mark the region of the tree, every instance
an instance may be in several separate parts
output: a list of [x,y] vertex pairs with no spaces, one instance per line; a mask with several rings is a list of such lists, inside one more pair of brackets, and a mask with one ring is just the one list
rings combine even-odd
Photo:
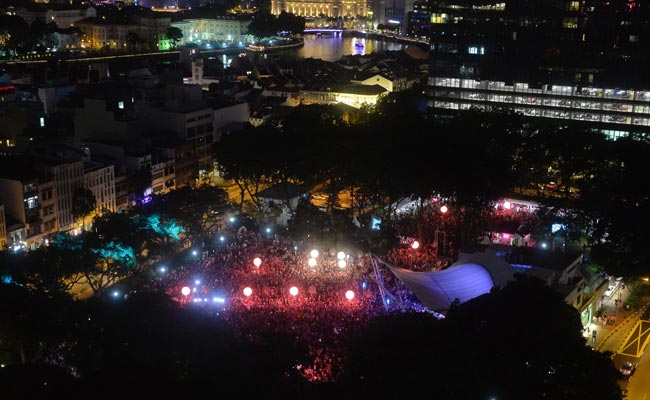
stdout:
[[173,45],[173,47],[176,47],[178,43],[183,37],[183,35],[182,31],[178,28],[173,26],[169,26],[166,31],[165,34],[168,39],[172,41]]
[[[621,400],[621,392],[617,382],[619,374],[608,354],[596,352],[585,344],[578,312],[542,281],[535,278],[520,277],[505,287],[452,308],[444,320],[439,321],[427,314],[401,314],[390,316],[371,324],[360,332],[351,348],[344,391],[356,390],[360,393],[394,395],[407,393],[412,396],[421,395],[434,399],[540,399],[566,400],[579,398],[603,400]],[[445,383],[431,390],[429,376]],[[466,383],[470,376],[472,385]]]
[[280,31],[286,31],[292,34],[303,34],[305,27],[305,18],[301,16],[297,16],[292,13],[287,13],[286,11],[282,11],[277,19],[277,26]]
[[97,206],[97,202],[95,197],[93,193],[88,189],[83,187],[77,187],[74,192],[74,201],[71,209],[71,213],[75,220],[81,218],[82,222],[83,229],[85,230],[85,218],[89,215],[95,210]]
[[133,195],[137,204],[142,202],[144,194],[152,185],[152,177],[151,170],[147,168],[143,168],[129,174],[127,181],[127,185],[129,193]]
[[51,296],[70,296],[69,290],[78,282],[72,278],[78,267],[70,260],[75,260],[76,255],[73,250],[52,245],[47,247],[43,246],[35,250],[12,254],[6,253],[7,260],[0,260],[0,264],[6,265],[7,269],[0,272],[4,276],[11,277],[11,281],[40,293]]
[[650,235],[646,225],[650,217],[650,193],[647,185],[640,183],[646,181],[650,171],[650,165],[647,161],[647,155],[650,151],[650,143],[645,140],[635,140],[628,137],[610,143],[606,158],[600,160],[601,168],[593,174],[589,180],[589,185],[583,185],[581,189],[581,203],[595,222],[592,228],[592,260],[603,266],[611,274],[633,277],[644,276],[647,272],[647,266],[650,261],[647,245]]
[[231,208],[227,193],[221,188],[205,185],[197,188],[185,187],[173,190],[161,196],[156,196],[153,200],[151,210],[162,215],[175,220],[184,228],[185,240],[193,244],[202,243],[219,230],[221,224],[225,223],[224,219]]
[[254,16],[252,21],[248,26],[248,33],[256,37],[261,38],[273,36],[277,35],[278,29],[277,18],[269,12],[263,11],[258,11]]
[[131,31],[127,33],[126,37],[126,41],[128,44],[131,50],[133,50],[137,44],[138,45],[141,41],[141,40],[140,36],[135,32]]

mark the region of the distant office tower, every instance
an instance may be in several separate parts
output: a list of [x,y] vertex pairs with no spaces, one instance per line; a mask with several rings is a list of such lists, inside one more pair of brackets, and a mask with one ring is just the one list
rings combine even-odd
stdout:
[[347,17],[366,17],[368,12],[366,0],[272,0],[271,8],[272,13],[278,15],[283,11],[306,17],[317,17],[324,16],[332,18]]
[[406,26],[408,22],[408,13],[413,11],[413,0],[375,0],[375,7],[373,11],[373,22],[376,27],[384,26],[394,28],[400,33],[406,33]]
[[507,108],[528,116],[584,121],[591,126],[597,126],[612,137],[623,136],[633,132],[650,132],[650,78],[646,70],[650,59],[650,32],[646,28],[650,22],[647,2],[608,2],[561,0],[531,0],[526,2],[511,0],[491,3],[483,1],[455,2],[432,0],[425,10],[430,13],[428,29],[430,33],[429,105],[442,114],[453,114],[459,110],[474,108],[487,110]]

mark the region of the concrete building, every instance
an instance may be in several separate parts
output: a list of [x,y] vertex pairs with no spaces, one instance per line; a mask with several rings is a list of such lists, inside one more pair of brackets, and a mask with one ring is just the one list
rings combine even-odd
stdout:
[[194,154],[193,146],[189,143],[176,137],[159,138],[152,143],[152,147],[158,159],[173,160],[174,172],[174,187],[179,188],[185,186],[191,186],[194,182],[194,176],[196,161]]
[[141,29],[139,24],[128,22],[110,22],[104,19],[94,17],[84,19],[79,21],[74,25],[82,31],[81,47],[96,50],[108,49],[113,50],[127,50],[129,44],[127,40],[127,35],[131,32],[135,33],[139,35]]
[[611,139],[629,135],[630,132],[643,131],[650,132],[650,90],[636,90],[632,88],[582,87],[574,85],[557,85],[545,84],[532,86],[525,82],[515,82],[508,84],[503,81],[480,80],[435,76],[429,76],[428,81],[430,98],[429,103],[432,108],[458,111],[472,108],[488,110],[508,108],[527,116],[580,121],[586,121],[595,127],[599,127]]
[[408,18],[408,14],[413,11],[413,0],[376,0],[374,4],[373,15],[373,23],[376,28],[381,25],[395,30],[399,33],[407,33]]
[[70,27],[68,28],[60,28],[55,31],[51,33],[49,37],[52,43],[53,47],[59,50],[69,50],[76,49],[80,48],[81,44],[82,34],[78,28],[74,27]]
[[647,3],[631,2],[627,7],[618,7],[609,2],[560,0],[551,2],[535,1],[522,2],[507,0],[498,3],[472,2],[459,3],[434,0],[428,3],[426,11],[430,13],[430,23],[427,28],[430,34],[429,105],[439,115],[452,115],[471,107],[487,110],[506,108],[531,117],[586,121],[580,125],[594,126],[612,138],[634,133],[647,135],[650,131],[647,109],[650,89],[647,68],[650,57],[649,32],[646,28],[650,22]]
[[211,148],[214,141],[213,110],[203,99],[203,93],[199,85],[168,85],[162,93],[163,97],[161,106],[150,104],[146,112],[152,128],[173,132],[177,138],[189,142],[193,148],[193,154],[197,163],[196,167],[199,172],[208,173],[214,170],[213,159]]
[[157,44],[165,34],[166,30],[171,24],[171,17],[160,15],[154,12],[152,16],[140,16],[135,18],[135,22],[139,25],[139,29],[137,32],[141,39],[148,42]]
[[[34,249],[47,242],[49,235],[56,233],[58,229],[57,218],[58,210],[55,183],[50,175],[34,169],[32,163],[20,158],[10,157],[2,160],[2,175],[0,179],[0,201],[3,205],[3,227],[0,236],[4,236],[8,246],[15,249],[24,248]],[[12,221],[8,225],[7,221]]]
[[152,46],[158,46],[166,31],[170,24],[170,18],[156,18],[140,17],[131,22],[112,22],[98,18],[88,18],[77,22],[75,26],[81,30],[82,34],[81,42],[82,47],[97,50],[105,49],[116,50],[129,50],[133,44],[127,40],[129,33],[134,33],[143,41],[147,42]]
[[369,2],[365,0],[271,0],[271,12],[277,16],[283,11],[300,16],[309,17],[318,17],[325,16],[329,18],[335,18],[348,17],[352,18],[361,17],[366,17],[368,13],[368,6]]
[[378,85],[363,85],[351,84],[335,88],[323,88],[301,89],[298,94],[297,100],[298,104],[330,104],[343,103],[359,109],[364,104],[375,105],[380,97],[387,95],[388,91],[384,88]]
[[83,161],[52,161],[43,167],[54,176],[54,180],[57,196],[57,222],[60,230],[64,232],[77,229],[74,218],[72,215],[72,205],[74,201],[74,192],[77,187],[82,187],[84,182],[83,173],[84,175]]
[[47,24],[54,23],[60,28],[67,28],[75,25],[75,23],[86,18],[96,17],[96,9],[90,6],[76,6],[68,4],[43,4],[27,3],[26,5],[19,7],[14,10],[15,15],[19,16],[29,25],[36,21],[42,21]]
[[228,17],[214,18],[187,19],[180,21],[171,23],[171,26],[175,27],[181,30],[183,36],[178,45],[185,45],[189,43],[204,44],[209,44],[219,46],[224,43],[230,44],[242,42],[243,44],[251,42],[253,39],[251,35],[247,34],[248,26],[252,20],[248,19],[241,19],[234,17],[226,16]]
[[96,201],[96,205],[95,214],[101,214],[107,211],[112,212],[117,212],[116,204],[114,166],[91,161],[84,161],[84,186],[94,194]]
[[152,193],[155,195],[163,194],[175,189],[175,162],[173,158],[170,159],[166,158],[160,158],[156,157],[156,159],[152,164]]
[[137,114],[134,104],[135,100],[131,92],[118,90],[117,93],[90,95],[84,98],[83,107],[77,108],[74,115],[75,133],[76,137],[81,139],[88,138],[104,138],[112,140],[121,140],[126,141],[131,138],[138,137],[142,131],[144,124]]

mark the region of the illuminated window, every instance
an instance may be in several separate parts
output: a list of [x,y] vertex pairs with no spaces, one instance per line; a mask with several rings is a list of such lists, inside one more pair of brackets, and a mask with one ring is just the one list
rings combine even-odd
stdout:
[[435,13],[431,15],[431,23],[432,23],[436,24],[447,23],[448,19],[448,15],[443,13]]
[[567,2],[567,10],[570,11],[578,11],[579,9],[579,5],[580,5],[578,1],[569,1],[571,2]]
[[578,27],[578,22],[577,18],[564,18],[563,23],[563,27],[566,28],[570,29],[574,29]]
[[476,54],[481,55],[485,54],[485,51],[484,46],[469,46],[468,49],[468,53],[471,54]]

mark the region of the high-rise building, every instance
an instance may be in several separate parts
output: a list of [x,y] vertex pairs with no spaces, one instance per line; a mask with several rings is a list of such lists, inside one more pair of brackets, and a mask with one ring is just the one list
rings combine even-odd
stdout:
[[401,34],[407,34],[408,14],[413,11],[413,0],[375,0],[374,5],[373,16],[375,27],[387,27]]
[[616,135],[622,135],[634,131],[647,131],[650,124],[650,80],[645,68],[650,58],[650,31],[644,28],[650,23],[650,14],[644,2],[598,2],[587,0],[574,1],[570,0],[494,1],[446,2],[434,0],[429,2],[431,63],[429,71],[429,105],[443,114],[474,107],[481,109],[508,108],[530,116],[586,121]]

